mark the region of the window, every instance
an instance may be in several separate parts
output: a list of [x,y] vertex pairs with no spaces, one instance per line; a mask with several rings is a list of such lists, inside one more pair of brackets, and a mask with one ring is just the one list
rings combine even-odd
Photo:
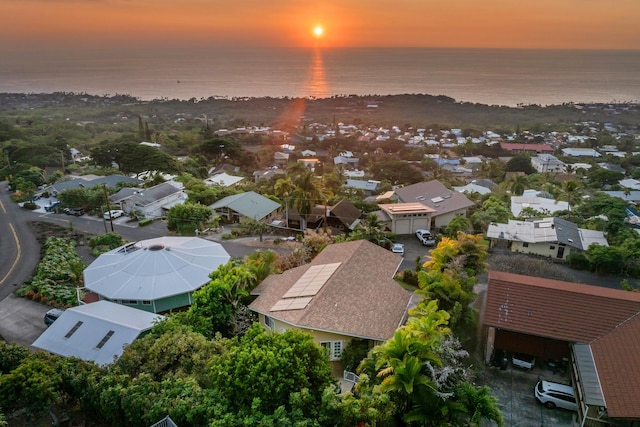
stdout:
[[110,330],[103,338],[98,344],[96,347],[97,349],[101,349],[111,337],[115,332],[112,330]]
[[143,300],[142,303],[144,305],[151,305],[151,301],[149,300]]
[[265,315],[264,318],[264,322],[267,327],[271,330],[275,330],[275,323],[273,319]]
[[524,242],[523,245],[523,247],[528,247],[529,245],[529,243],[528,242]]
[[83,323],[82,321],[78,321],[65,336],[66,339],[70,338],[77,330]]
[[549,249],[552,250],[556,249],[555,248],[555,246],[554,245],[550,245]]
[[327,354],[332,361],[341,359],[340,358],[343,350],[342,341],[326,341],[319,344],[325,349]]
[[131,305],[137,305],[138,301],[136,300],[122,300],[122,304]]

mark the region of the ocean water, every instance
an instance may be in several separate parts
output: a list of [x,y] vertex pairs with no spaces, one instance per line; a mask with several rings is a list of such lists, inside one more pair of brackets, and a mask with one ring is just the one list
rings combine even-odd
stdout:
[[609,51],[555,50],[382,48],[374,49],[278,49],[162,48],[158,47],[141,50],[106,50],[47,52],[1,52],[0,71],[0,92],[38,93],[60,91],[104,95],[127,94],[144,99],[197,99],[213,97],[326,97],[352,94],[363,95],[424,94],[449,96],[459,101],[498,105],[538,104],[545,105],[573,102],[638,102],[640,98],[640,51]]

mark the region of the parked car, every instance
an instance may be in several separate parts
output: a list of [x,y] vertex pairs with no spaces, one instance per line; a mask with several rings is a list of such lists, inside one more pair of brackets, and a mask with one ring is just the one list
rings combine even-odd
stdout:
[[524,369],[531,370],[535,365],[536,360],[534,356],[518,353],[514,353],[512,356],[512,364],[517,367]]
[[103,214],[103,217],[106,219],[113,219],[118,218],[124,215],[124,211],[120,210],[109,210]]
[[46,212],[50,212],[54,210],[54,209],[60,205],[60,202],[58,201],[54,201],[56,202],[53,202],[49,205],[45,206],[44,208]]
[[44,321],[45,325],[49,326],[57,320],[64,312],[64,310],[60,309],[52,309],[48,311],[47,311],[44,316]]
[[404,244],[398,243],[394,243],[391,249],[392,252],[398,254],[402,256],[404,256]]
[[534,391],[536,399],[546,407],[550,409],[561,408],[573,411],[577,411],[577,405],[573,387],[567,385],[544,381],[539,381],[536,385]]
[[76,216],[81,216],[85,214],[85,212],[83,208],[81,207],[76,207],[72,208],[65,208],[64,211],[66,214]]
[[416,237],[419,239],[423,246],[435,246],[436,242],[434,237],[429,230],[423,229],[420,229],[416,230]]

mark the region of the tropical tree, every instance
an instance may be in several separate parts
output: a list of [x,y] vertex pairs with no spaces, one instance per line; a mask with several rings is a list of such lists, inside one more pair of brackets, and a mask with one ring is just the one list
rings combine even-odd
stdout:
[[[293,189],[289,195],[290,199],[297,210],[302,220],[302,230],[306,229],[306,222],[313,208],[317,204],[326,204],[329,196],[324,190],[322,183],[313,173],[313,172],[304,166],[296,168],[291,167],[287,174],[293,185]],[[281,191],[284,190],[285,185],[283,183]]]
[[[462,366],[462,359],[468,355],[453,336],[447,325],[449,317],[448,312],[438,309],[437,301],[430,301],[419,306],[413,311],[406,325],[398,329],[391,339],[372,350],[369,357],[362,362],[360,369],[365,382],[372,378],[370,387],[374,391],[368,395],[381,395],[388,394],[394,405],[394,416],[398,424],[431,426],[450,425],[468,425],[468,421],[485,419],[494,421],[499,425],[504,424],[495,399],[487,398],[486,390],[478,389],[471,383],[471,371]],[[363,389],[364,382],[357,385],[358,393],[366,393]]]
[[268,232],[271,228],[268,224],[262,221],[258,221],[251,218],[246,217],[241,220],[240,225],[240,229],[246,233],[250,235],[259,235],[260,242],[262,242],[264,234]]
[[528,156],[515,156],[508,161],[505,166],[505,172],[523,172],[528,175],[534,173],[535,171]]
[[283,178],[281,178],[276,181],[273,188],[276,196],[284,199],[285,205],[285,221],[288,228],[289,225],[289,204],[293,193],[296,188],[295,184],[290,176],[286,176]]
[[280,255],[274,251],[270,250],[257,250],[249,254],[245,259],[246,266],[253,275],[257,284],[261,283],[268,275],[279,273],[279,269],[275,268]]
[[509,206],[493,195],[484,201],[480,209],[473,213],[471,217],[471,220],[475,230],[485,232],[490,223],[494,222],[499,223],[507,223],[512,215]]
[[329,361],[323,348],[315,343],[312,336],[306,333],[290,329],[284,333],[269,333],[256,323],[244,336],[235,338],[230,341],[225,352],[213,358],[211,362],[210,375],[214,386],[224,398],[229,408],[228,412],[247,416],[254,412],[270,414],[282,406],[290,410],[293,395],[298,392],[306,395],[305,404],[298,408],[307,418],[318,418],[324,390],[333,383]]
[[561,190],[561,194],[560,196],[561,200],[566,200],[568,203],[568,210],[571,211],[571,207],[573,203],[579,196],[582,188],[582,184],[575,180],[566,181],[562,183]]
[[351,240],[359,240],[363,239],[377,244],[383,239],[387,238],[387,234],[384,230],[384,225],[375,213],[370,213],[359,223],[358,227],[349,234],[348,239]]
[[472,225],[470,219],[465,216],[457,216],[452,219],[446,227],[444,233],[445,234],[450,237],[456,237],[459,232],[468,232],[472,231]]
[[213,211],[207,206],[187,201],[189,202],[172,206],[167,213],[167,228],[171,231],[176,231],[181,234],[186,235],[191,235],[196,234],[196,230],[204,230],[211,219],[213,215]]
[[193,293],[193,302],[188,312],[190,321],[195,330],[208,337],[212,337],[217,332],[228,335],[232,332],[231,321],[240,309],[240,305],[245,302],[250,292],[257,284],[256,278],[246,266],[230,260],[227,264],[222,265],[216,270],[210,274],[212,280],[207,284]]
[[516,175],[509,179],[507,183],[508,187],[512,193],[517,196],[521,196],[524,192],[528,185],[528,178],[524,175]]

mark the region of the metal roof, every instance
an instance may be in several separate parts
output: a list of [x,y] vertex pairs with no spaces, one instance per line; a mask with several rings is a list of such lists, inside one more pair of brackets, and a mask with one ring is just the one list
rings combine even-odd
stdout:
[[196,237],[163,237],[136,242],[122,246],[99,256],[84,272],[85,286],[92,291],[112,300],[118,299],[127,300],[156,300],[193,291],[198,289],[210,281],[209,274],[230,260],[230,256],[220,244]]
[[61,356],[74,357],[104,365],[114,362],[122,353],[125,346],[130,344],[143,332],[151,328],[155,322],[164,318],[163,316],[106,301],[100,301],[67,309],[49,328],[42,333],[32,346]]
[[208,206],[212,209],[228,208],[244,216],[256,220],[260,220],[276,210],[280,208],[280,204],[253,191],[242,193],[226,197]]
[[573,351],[575,362],[578,368],[579,379],[584,396],[585,403],[590,406],[606,406],[593,356],[590,345],[586,344],[573,344]]

